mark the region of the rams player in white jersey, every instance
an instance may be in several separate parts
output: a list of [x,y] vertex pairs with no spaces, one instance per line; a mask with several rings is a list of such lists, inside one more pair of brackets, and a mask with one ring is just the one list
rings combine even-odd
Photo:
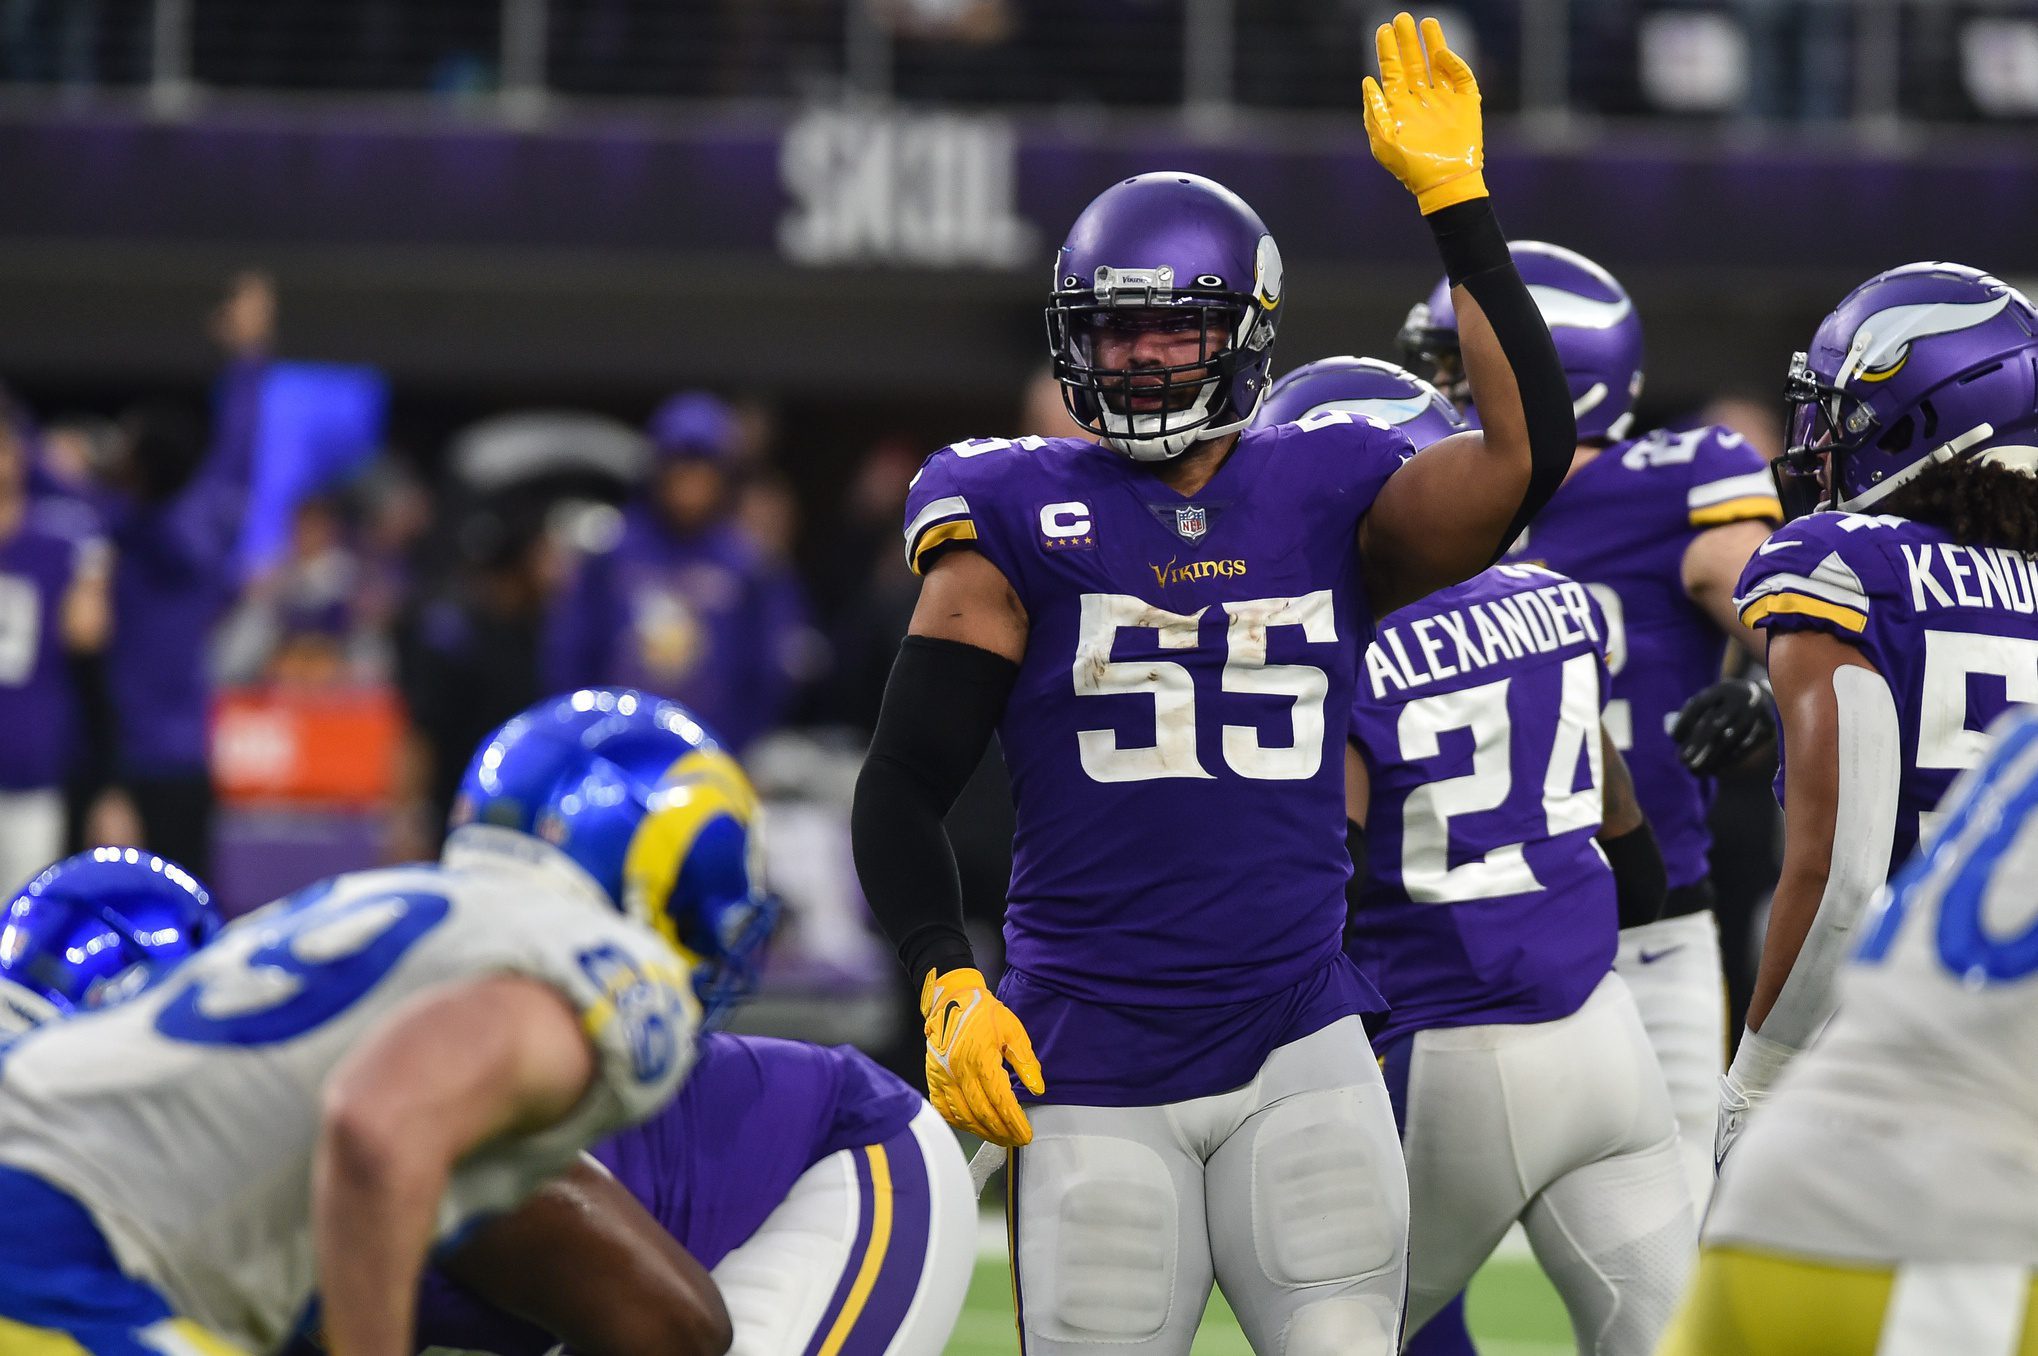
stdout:
[[273,1350],[304,1323],[316,1290],[328,1349],[340,1356],[408,1356],[417,1281],[429,1251],[574,1165],[583,1146],[661,1107],[689,1070],[698,1015],[690,966],[751,932],[739,902],[719,918],[679,917],[669,908],[684,851],[702,822],[727,810],[729,761],[680,707],[626,691],[584,691],[535,706],[486,742],[469,773],[457,827],[440,862],[341,876],[259,910],[135,999],[38,1028],[0,1050],[0,1353],[127,1356]]
[[2015,708],[1993,726],[1994,752],[1952,790],[1932,836],[1869,916],[1861,948],[1842,979],[1840,1007],[1821,1042],[1794,1061],[1774,1097],[1751,1122],[1724,1169],[1707,1226],[1700,1273],[1660,1356],[2038,1356],[2038,1046],[2038,712]]

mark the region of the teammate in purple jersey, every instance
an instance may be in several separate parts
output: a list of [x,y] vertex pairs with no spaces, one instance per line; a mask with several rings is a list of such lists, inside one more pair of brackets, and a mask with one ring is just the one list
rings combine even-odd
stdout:
[[0,726],[9,732],[0,756],[0,889],[15,890],[61,853],[65,839],[64,779],[72,772],[81,718],[70,661],[102,650],[110,629],[109,562],[104,541],[80,538],[54,525],[55,515],[38,514],[30,495],[25,443],[9,430],[0,430]]
[[1792,446],[1776,465],[1777,484],[1793,517],[1761,547],[1740,582],[1741,617],[1765,633],[1783,740],[1778,786],[1785,822],[1784,857],[1743,1040],[1722,1083],[1716,1154],[1721,1160],[1787,1060],[1816,1036],[1834,1007],[1834,979],[1863,906],[1910,851],[1956,774],[1984,758],[1989,725],[2012,704],[2038,702],[2038,313],[2022,294],[1990,275],[1949,263],[1915,263],[1879,274],[1846,296],[1791,365]]
[[[1111,187],[1084,210],[1056,259],[1048,317],[1055,371],[1072,416],[1097,438],[957,443],[928,460],[907,505],[907,558],[925,581],[858,788],[852,831],[864,891],[923,991],[931,1100],[949,1120],[1017,1150],[1006,1178],[1022,1345],[1034,1354],[1109,1349],[1146,1356],[1188,1351],[1214,1277],[1259,1352],[1387,1353],[1399,1344],[1407,1202],[1390,1107],[1360,1019],[1379,999],[1340,950],[1346,879],[1341,757],[1358,656],[1375,617],[1482,569],[1555,488],[1575,440],[1561,369],[1484,196],[1476,84],[1437,26],[1402,15],[1377,33],[1383,79],[1365,85],[1374,154],[1416,194],[1458,288],[1473,383],[1493,395],[1485,434],[1458,434],[1415,458],[1405,436],[1353,416],[1246,430],[1266,392],[1274,333],[1286,304],[1279,250],[1258,215],[1225,188],[1187,173],[1142,174]],[[963,935],[953,860],[940,820],[996,730],[1012,775],[1017,823],[1005,934],[1009,969],[993,997]]]
[[[736,1356],[794,1356],[820,1349],[852,1356],[939,1356],[960,1310],[975,1259],[975,1198],[953,1134],[917,1092],[852,1049],[711,1032],[701,1039],[698,1061],[678,1097],[661,1114],[590,1152],[678,1245],[710,1273],[728,1311]],[[552,1312],[584,1329],[602,1324],[601,1305],[631,1302],[605,1273],[609,1259],[552,1235],[568,1185],[525,1215],[476,1236],[479,1253],[463,1259],[470,1272],[481,1255],[498,1285],[509,1274],[543,1277]],[[428,1279],[420,1303],[419,1344],[519,1356],[539,1356],[567,1334],[522,1321],[440,1272]]]
[[645,495],[626,509],[620,534],[609,547],[583,557],[547,619],[542,658],[544,681],[553,690],[612,683],[634,686],[685,702],[738,752],[782,720],[801,666],[806,629],[806,603],[791,569],[767,555],[733,517],[737,424],[726,404],[703,392],[688,392],[666,401],[648,424],[657,462]]
[[[1731,639],[1760,654],[1760,641],[1739,622],[1732,597],[1741,570],[1781,514],[1762,458],[1736,434],[1714,427],[1627,436],[1643,379],[1643,334],[1630,297],[1610,273],[1572,251],[1537,242],[1515,242],[1513,255],[1550,327],[1570,384],[1580,439],[1567,479],[1508,558],[1545,564],[1586,585],[1608,618],[1612,683],[1606,725],[1632,772],[1640,804],[1658,836],[1670,883],[1669,902],[1660,921],[1623,916],[1617,970],[1627,981],[1664,1069],[1682,1132],[1686,1176],[1698,1202],[1707,1199],[1713,1174],[1709,1148],[1726,1035],[1723,971],[1709,873],[1711,779],[1694,773],[1687,757],[1707,772],[1731,762],[1730,751],[1764,743],[1774,728],[1766,693],[1750,680],[1720,681]],[[1410,313],[1402,346],[1424,357],[1444,390],[1462,392],[1456,323],[1447,295],[1436,293]],[[1704,693],[1683,728],[1679,710]]]
[[1613,971],[1619,915],[1650,916],[1664,903],[1664,868],[1619,753],[1601,726],[1611,634],[1605,616],[1582,585],[1538,566],[1502,565],[1385,617],[1366,656],[1354,713],[1347,788],[1361,861],[1346,951],[1380,985],[1392,1012],[1375,1036],[1401,1127],[1410,1183],[1409,1351],[1460,1339],[1462,1317],[1450,1314],[1439,1337],[1423,1336],[1517,1220],[1565,1301],[1582,1351],[1597,1356],[1649,1356],[1672,1313],[1695,1247],[1696,1225],[1668,1091],[1627,986]]

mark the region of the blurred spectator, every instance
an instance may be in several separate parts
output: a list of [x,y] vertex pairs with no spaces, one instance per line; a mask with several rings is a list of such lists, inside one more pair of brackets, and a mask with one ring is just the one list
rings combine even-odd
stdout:
[[1090,434],[1070,414],[1064,399],[1063,388],[1050,369],[1044,367],[1035,373],[1025,389],[1021,404],[1019,434],[1050,438],[1067,437],[1090,438]]
[[337,498],[315,495],[296,506],[284,557],[262,578],[252,583],[221,629],[214,653],[213,671],[220,682],[231,685],[284,680],[296,686],[322,686],[351,681],[370,682],[388,676],[376,667],[383,653],[372,626],[358,625],[357,600],[365,587],[363,565],[348,541],[348,527]]
[[469,756],[488,732],[540,697],[539,652],[545,605],[558,573],[555,553],[539,505],[496,504],[471,513],[454,532],[457,560],[451,580],[417,604],[402,621],[398,644],[400,689],[409,720],[388,854],[395,861],[434,856]]
[[1741,434],[1766,461],[1774,461],[1784,451],[1785,431],[1781,403],[1776,400],[1766,400],[1741,392],[1726,392],[1717,396],[1701,410],[1697,421],[1702,424],[1718,424]]
[[551,689],[607,684],[627,684],[675,698],[691,708],[736,750],[779,723],[809,650],[804,597],[791,570],[750,539],[734,519],[735,487],[730,467],[739,431],[727,405],[704,392],[677,395],[658,410],[648,428],[657,456],[647,492],[629,507],[613,549],[585,554],[548,619],[543,672]]
[[214,318],[213,336],[228,357],[209,450],[198,424],[175,409],[142,409],[125,419],[128,444],[122,482],[106,501],[110,537],[117,552],[112,585],[115,623],[108,654],[108,685],[116,720],[116,786],[94,810],[105,835],[114,836],[113,824],[138,820],[147,847],[174,858],[202,877],[210,873],[214,798],[208,759],[210,689],[206,658],[212,632],[233,601],[237,584],[235,556],[249,486],[261,388],[274,330],[276,297],[268,277],[252,273],[238,276]]
[[63,854],[66,841],[65,780],[80,752],[81,712],[72,663],[103,649],[110,625],[108,562],[104,541],[62,530],[33,511],[29,495],[29,448],[19,422],[0,418],[0,725],[8,734],[0,749],[0,886],[10,893]]

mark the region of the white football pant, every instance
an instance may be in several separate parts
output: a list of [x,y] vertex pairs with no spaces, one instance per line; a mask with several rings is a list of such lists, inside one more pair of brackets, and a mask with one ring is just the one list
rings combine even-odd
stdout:
[[1677,1129],[1656,1061],[1624,983],[1610,973],[1576,1013],[1552,1022],[1431,1029],[1414,1034],[1407,1052],[1404,1137],[1411,1199],[1408,1330],[1414,1332],[1464,1288],[1513,1223],[1520,1221],[1543,1268],[1566,1302],[1583,1356],[1649,1356],[1670,1319],[1695,1257],[1696,1224],[1678,1155]]
[[1614,971],[1626,982],[1660,1065],[1679,1128],[1681,1157],[1697,1215],[1702,1219],[1714,1185],[1713,1142],[1719,1111],[1719,1080],[1725,1068],[1727,1004],[1717,924],[1712,911],[1705,910],[1621,931]]
[[1398,1344],[1404,1288],[1408,1206],[1407,1186],[1386,1088],[1359,1017],[1347,1017],[1272,1052],[1252,1083],[1225,1093],[1166,1105],[1123,1108],[1045,1104],[1028,1108],[1035,1139],[1007,1162],[1007,1201],[1024,1356],[1109,1352],[1117,1356],[1186,1356],[1216,1280],[1259,1356],[1391,1356]]
[[966,1164],[953,1133],[930,1106],[923,1105],[908,1129],[882,1144],[839,1151],[808,1168],[756,1232],[711,1272],[731,1318],[734,1336],[729,1356],[797,1356],[815,1348],[842,1356],[940,1356],[961,1310],[977,1254],[976,1207]]

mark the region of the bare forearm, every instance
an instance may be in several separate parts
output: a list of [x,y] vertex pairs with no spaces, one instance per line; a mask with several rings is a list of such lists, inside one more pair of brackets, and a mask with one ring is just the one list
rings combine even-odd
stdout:
[[412,1356],[415,1292],[431,1243],[437,1206],[447,1183],[447,1167],[414,1150],[396,1149],[342,1126],[328,1128],[321,1140],[314,1166],[314,1227],[328,1346],[334,1356]]

